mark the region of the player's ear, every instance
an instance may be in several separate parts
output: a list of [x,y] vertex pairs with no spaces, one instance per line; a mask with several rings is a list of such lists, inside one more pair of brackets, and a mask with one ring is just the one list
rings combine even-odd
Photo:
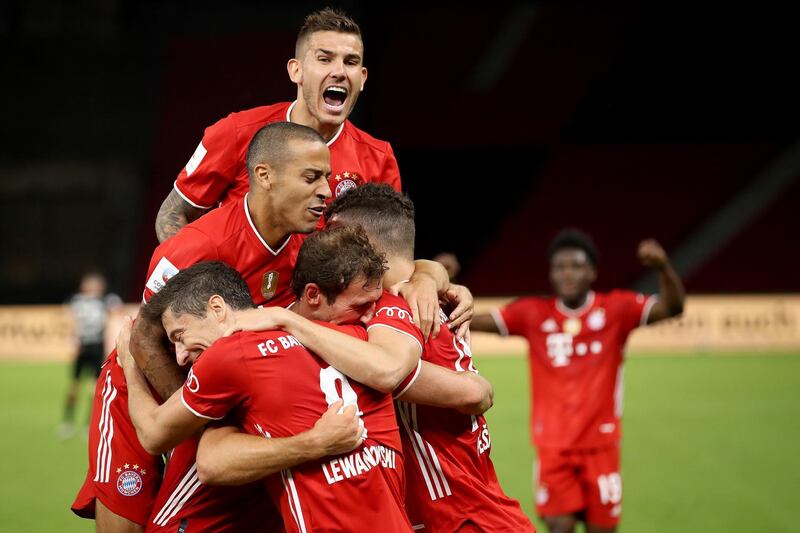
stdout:
[[293,83],[298,84],[302,83],[302,64],[297,58],[293,58],[288,61],[287,66],[287,70],[290,79]]
[[590,264],[589,271],[589,279],[590,283],[594,283],[596,280],[597,276],[597,272],[594,266]]
[[366,67],[362,67],[362,77],[360,91],[363,91],[364,89],[367,78],[368,72]]
[[207,306],[208,313],[212,314],[219,322],[223,322],[227,314],[227,306],[224,301],[222,297],[218,295],[214,295],[209,298]]
[[272,167],[267,163],[260,163],[255,165],[253,169],[254,174],[253,178],[261,187],[267,190],[271,189],[272,183],[271,179],[274,173]]
[[323,295],[318,285],[314,283],[308,283],[304,288],[303,293],[303,297],[310,306],[317,307],[322,304],[322,299]]

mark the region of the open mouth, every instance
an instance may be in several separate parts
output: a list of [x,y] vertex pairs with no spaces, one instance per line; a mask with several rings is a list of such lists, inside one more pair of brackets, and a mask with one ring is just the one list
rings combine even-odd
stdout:
[[309,211],[313,213],[316,217],[320,217],[323,216],[324,212],[324,206],[319,206],[321,207],[313,207],[309,208]]
[[333,111],[340,111],[344,106],[348,93],[347,88],[335,86],[330,86],[325,89],[322,94],[326,106]]

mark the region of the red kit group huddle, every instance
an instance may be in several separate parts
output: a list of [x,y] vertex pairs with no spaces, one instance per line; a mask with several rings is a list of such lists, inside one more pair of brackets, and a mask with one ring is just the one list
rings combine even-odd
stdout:
[[360,30],[343,12],[325,9],[307,16],[287,71],[297,87],[297,100],[234,113],[209,127],[159,211],[155,227],[161,243],[152,254],[138,317],[124,326],[114,351],[105,361],[97,383],[89,435],[89,470],[71,509],[80,516],[94,519],[99,532],[340,531],[522,532],[535,530],[518,503],[503,493],[490,458],[491,436],[483,413],[493,405],[493,387],[475,369],[466,328],[525,336],[530,343],[533,398],[532,432],[538,451],[536,506],[551,531],[572,531],[580,518],[594,531],[614,530],[620,517],[622,490],[619,461],[623,345],[632,328],[680,313],[684,293],[660,246],[648,240],[639,248],[642,261],[661,272],[661,297],[646,297],[623,291],[601,294],[590,291],[597,257],[589,240],[577,232],[559,236],[550,252],[554,299],[523,298],[490,315],[473,315],[470,291],[452,283],[440,263],[414,259],[414,205],[401,191],[400,172],[390,145],[358,129],[347,119],[367,79]]

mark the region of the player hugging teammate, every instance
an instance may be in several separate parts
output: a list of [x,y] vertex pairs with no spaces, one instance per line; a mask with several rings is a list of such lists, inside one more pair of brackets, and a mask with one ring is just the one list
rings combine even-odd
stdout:
[[[89,444],[89,472],[72,508],[78,515],[95,519],[98,531],[504,531],[534,531],[516,502],[502,494],[489,457],[488,429],[481,414],[492,405],[492,386],[476,372],[464,335],[473,309],[468,289],[451,284],[441,264],[413,259],[413,204],[401,194],[399,173],[390,145],[369,136],[346,120],[367,78],[359,27],[344,14],[327,8],[307,16],[287,71],[297,87],[297,101],[233,113],[209,128],[160,209],[156,228],[162,244],[153,252],[143,294],[144,304],[134,323],[127,322],[97,381]],[[325,207],[336,196],[329,215],[336,227],[322,230]],[[439,311],[439,301],[447,302],[447,315]]]

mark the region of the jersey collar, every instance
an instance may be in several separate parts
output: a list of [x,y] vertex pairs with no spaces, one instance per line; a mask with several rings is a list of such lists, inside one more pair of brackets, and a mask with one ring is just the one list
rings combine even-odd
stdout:
[[264,240],[253,223],[248,207],[247,199],[249,192],[244,196],[243,207],[246,218],[252,231],[265,248],[274,256],[279,255],[289,242],[292,235],[288,236],[285,241],[277,250],[273,250]]
[[[339,137],[343,130],[345,125],[346,120],[345,122],[343,122],[338,130],[332,138],[326,143],[329,148]],[[291,118],[291,113],[293,109],[297,103],[297,99],[291,103],[291,104],[287,110],[286,117],[286,122],[292,122],[290,116]]]
[[566,306],[560,298],[556,298],[556,307],[559,312],[566,316],[580,316],[594,304],[595,298],[595,291],[589,291],[583,305],[576,309],[572,309]]

